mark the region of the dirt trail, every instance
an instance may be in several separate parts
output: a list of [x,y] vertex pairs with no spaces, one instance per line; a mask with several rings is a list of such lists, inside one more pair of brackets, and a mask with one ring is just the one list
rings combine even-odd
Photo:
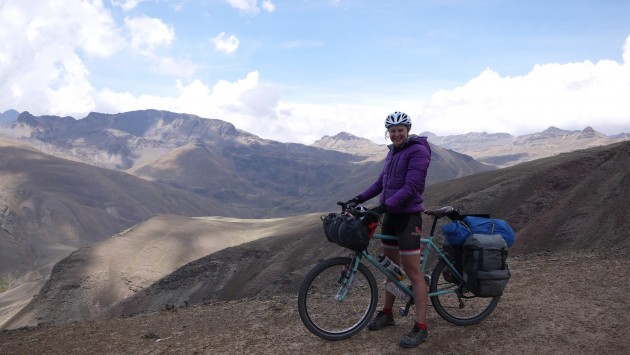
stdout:
[[[458,327],[445,322],[430,308],[428,317],[431,338],[417,349],[425,353],[506,354],[626,354],[630,346],[630,303],[627,298],[630,287],[630,254],[620,251],[614,254],[598,252],[543,254],[509,258],[513,277],[496,311],[486,320],[476,326]],[[397,325],[377,332],[363,331],[348,340],[333,342],[321,339],[308,332],[301,322],[297,311],[295,295],[281,295],[268,298],[239,300],[157,312],[134,317],[5,331],[0,334],[0,348],[3,354],[60,354],[111,353],[155,354],[168,353],[292,354],[329,353],[343,354],[358,353],[375,354],[410,353],[398,347],[398,339],[409,330],[413,321],[411,317],[397,319]]]

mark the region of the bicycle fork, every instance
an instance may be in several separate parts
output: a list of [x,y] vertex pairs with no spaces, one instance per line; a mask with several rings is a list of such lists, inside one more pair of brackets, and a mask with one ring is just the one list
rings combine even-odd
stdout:
[[342,302],[345,298],[347,294],[350,290],[354,281],[356,274],[351,268],[351,264],[346,264],[340,273],[339,277],[337,281],[341,286],[335,294],[334,299],[339,302]]

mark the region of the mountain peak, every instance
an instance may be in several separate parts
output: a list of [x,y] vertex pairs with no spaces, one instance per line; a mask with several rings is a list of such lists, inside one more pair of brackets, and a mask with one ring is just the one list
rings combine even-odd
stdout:
[[386,146],[380,146],[374,142],[368,139],[356,136],[352,134],[343,131],[333,136],[325,136],[311,145],[318,148],[319,148],[353,154],[366,157],[383,155],[381,154],[387,151]]
[[585,128],[578,134],[577,139],[592,139],[601,138],[603,139],[608,137],[597,131],[590,126],[588,126]]
[[322,137],[320,140],[316,141],[314,145],[318,142],[333,140],[336,141],[363,141],[367,140],[367,139],[353,135],[353,134],[343,131],[340,132],[333,136],[329,136],[327,135]]
[[550,127],[540,133],[542,135],[564,135],[572,132],[555,127],[556,126],[550,126]]
[[343,131],[330,138],[341,140],[352,140],[363,139],[347,132]]
[[0,113],[0,123],[10,122],[11,121],[15,121],[20,114],[19,112],[13,109],[9,109],[3,113]]
[[356,136],[347,132],[343,131],[333,136],[325,136],[320,139],[313,144],[313,146],[323,148],[331,148],[334,146],[345,146],[349,144],[353,145],[370,146],[376,146],[377,144],[368,139]]

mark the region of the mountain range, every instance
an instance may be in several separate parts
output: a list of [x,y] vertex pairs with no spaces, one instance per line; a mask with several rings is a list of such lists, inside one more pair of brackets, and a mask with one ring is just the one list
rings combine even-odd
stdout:
[[[0,125],[0,134],[22,141],[48,154],[97,166],[126,172],[148,181],[162,182],[216,201],[224,205],[226,210],[222,215],[245,217],[264,217],[311,212],[321,210],[338,200],[360,192],[361,186],[367,186],[380,171],[387,148],[361,138],[342,133],[332,139],[362,148],[352,151],[326,148],[317,143],[312,146],[271,141],[237,129],[229,122],[163,111],[145,110],[112,115],[92,113],[80,121],[69,117],[44,116],[36,117],[24,111],[15,121]],[[436,147],[432,164],[427,179],[429,184],[494,168],[448,149]],[[346,180],[337,180],[337,176],[348,176]]]
[[[50,279],[35,298],[6,324],[11,328],[37,324],[59,324],[76,321],[103,319],[218,301],[296,293],[303,278],[318,260],[345,253],[341,248],[328,242],[321,232],[322,227],[317,213],[266,220],[240,220],[209,217],[197,218],[164,215],[151,218],[114,237],[76,251],[55,266]],[[602,254],[630,255],[630,242],[623,232],[630,227],[624,208],[630,201],[630,192],[626,187],[630,181],[630,167],[626,163],[630,157],[630,141],[542,159],[495,171],[491,171],[431,185],[425,195],[429,208],[450,204],[464,213],[486,213],[507,220],[517,232],[516,244],[510,251],[510,256],[597,250]],[[373,243],[369,252],[378,253],[378,244]]]
[[428,132],[424,132],[431,142],[444,148],[451,149],[460,153],[468,155],[479,161],[499,167],[511,166],[524,162],[572,151],[610,144],[630,139],[630,133],[621,133],[610,137],[598,132],[589,126],[582,130],[565,130],[552,126],[541,132],[517,136],[505,133],[480,133],[474,132],[458,135],[438,136]]
[[[234,298],[278,292],[291,292],[311,261],[334,252],[335,246],[322,242],[317,214],[335,208],[335,202],[353,197],[375,179],[381,169],[387,147],[344,132],[317,141],[311,146],[270,141],[240,130],[228,122],[163,111],[147,110],[112,115],[93,113],[80,121],[70,117],[34,116],[25,111],[0,127],[0,182],[0,324],[12,318],[11,325],[86,319],[142,312],[172,304]],[[599,247],[625,243],[618,236],[627,223],[612,207],[627,204],[627,143],[556,155],[501,169],[435,143],[444,138],[428,134],[433,152],[425,200],[435,207],[453,203],[466,210],[483,211],[506,217],[517,229],[522,241],[514,250],[523,253],[566,247],[584,247],[585,241]],[[559,142],[560,148],[547,148],[547,152],[568,151],[560,139],[545,136],[531,144]],[[72,312],[55,302],[68,302],[69,307],[81,305],[85,301],[83,311]],[[164,291],[182,282],[181,290],[165,296]],[[592,212],[588,207],[605,203],[606,207]],[[594,133],[600,143],[609,141]],[[51,307],[68,311],[53,313]],[[44,284],[39,297],[30,302]]]
[[[0,126],[1,133],[11,138],[0,138],[0,292],[0,318],[6,319],[29,300],[39,289],[56,263],[78,248],[87,246],[121,232],[150,217],[163,213],[187,216],[216,216],[250,218],[262,218],[297,215],[329,209],[337,201],[351,198],[375,179],[382,166],[382,160],[310,146],[269,141],[239,130],[227,122],[161,111],[148,110],[116,115],[93,114],[79,122],[70,117],[43,116],[39,118],[23,112],[16,120]],[[436,147],[435,162],[429,173],[429,183],[492,169],[461,154]]]

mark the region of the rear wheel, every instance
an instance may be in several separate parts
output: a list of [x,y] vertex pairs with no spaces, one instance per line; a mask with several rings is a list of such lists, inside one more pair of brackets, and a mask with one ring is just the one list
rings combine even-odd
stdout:
[[301,319],[307,328],[316,335],[322,338],[330,340],[339,340],[348,338],[360,331],[370,321],[378,303],[378,290],[376,281],[372,273],[364,264],[360,264],[356,273],[352,273],[352,265],[355,259],[347,257],[339,257],[322,261],[309,272],[301,286],[298,297],[298,308]]
[[[429,291],[430,293],[443,292],[443,293],[430,297],[433,307],[440,316],[450,323],[458,325],[470,325],[479,323],[493,312],[501,297],[477,297],[468,291],[462,286],[463,280],[453,280],[458,278],[450,273],[450,269],[444,260],[440,260],[433,271]],[[449,280],[454,281],[450,282],[445,279],[445,273]]]

